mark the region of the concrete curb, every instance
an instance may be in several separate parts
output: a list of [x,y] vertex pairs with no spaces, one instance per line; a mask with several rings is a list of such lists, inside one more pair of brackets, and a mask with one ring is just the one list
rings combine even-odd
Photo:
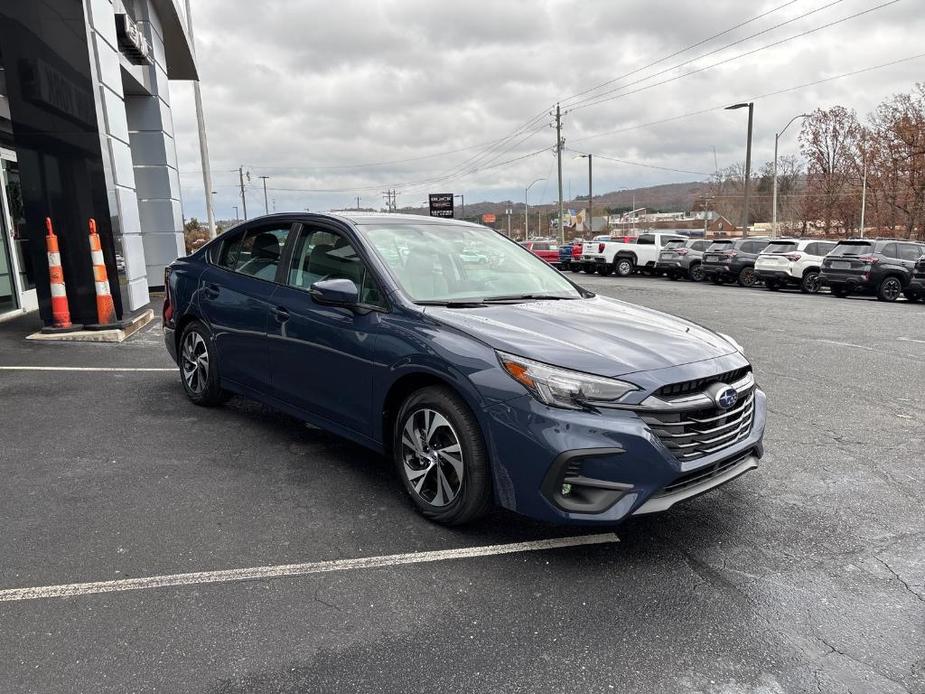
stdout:
[[147,309],[134,317],[126,327],[118,329],[90,330],[81,330],[74,332],[51,334],[36,332],[26,337],[27,340],[42,341],[98,342],[115,343],[120,343],[150,323],[154,317],[154,309]]

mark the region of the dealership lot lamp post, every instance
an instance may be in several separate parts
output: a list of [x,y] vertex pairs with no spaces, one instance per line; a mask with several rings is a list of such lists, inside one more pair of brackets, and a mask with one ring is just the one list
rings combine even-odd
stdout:
[[751,162],[753,120],[754,102],[743,103],[745,102],[729,106],[724,110],[737,110],[743,108],[748,108],[747,144],[746,155],[746,165],[744,187],[744,206],[742,220],[743,232],[743,236],[748,236],[749,220],[750,188]]
[[525,189],[525,231],[524,240],[529,240],[528,226],[529,226],[528,220],[529,218],[528,195],[529,189],[534,185],[539,182],[545,181],[545,178],[538,178],[528,185]]
[[775,134],[775,140],[773,166],[773,184],[772,207],[772,234],[775,238],[779,236],[778,221],[778,151],[779,139],[795,120],[803,118],[808,118],[811,114],[798,114],[791,119],[780,132]]

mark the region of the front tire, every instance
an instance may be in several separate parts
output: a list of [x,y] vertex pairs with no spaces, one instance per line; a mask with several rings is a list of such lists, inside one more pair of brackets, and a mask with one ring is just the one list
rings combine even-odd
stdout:
[[470,522],[484,515],[491,508],[492,496],[488,455],[478,422],[464,401],[449,388],[433,385],[413,393],[403,404],[395,421],[393,436],[393,458],[400,479],[419,512],[430,520],[447,525],[458,525]]
[[211,332],[202,322],[194,320],[185,327],[180,338],[178,354],[181,379],[186,394],[193,403],[200,406],[216,406],[226,401],[231,395],[221,388],[218,370],[217,354]]

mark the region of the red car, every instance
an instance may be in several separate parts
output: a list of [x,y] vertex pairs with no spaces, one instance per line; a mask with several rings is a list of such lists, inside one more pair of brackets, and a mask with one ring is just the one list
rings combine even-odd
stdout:
[[540,241],[532,240],[520,242],[520,244],[529,250],[535,255],[553,266],[558,266],[560,261],[559,252],[559,245],[554,241]]

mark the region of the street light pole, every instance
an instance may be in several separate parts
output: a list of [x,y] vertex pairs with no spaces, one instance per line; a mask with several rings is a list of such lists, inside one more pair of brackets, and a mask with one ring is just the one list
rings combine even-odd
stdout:
[[[206,132],[200,84],[198,77],[193,83],[194,99],[197,121],[204,189],[206,193],[206,208],[210,239],[216,237],[216,228],[213,201],[211,196],[212,184],[210,160]],[[191,48],[195,59],[195,43],[191,13],[190,0],[186,0],[187,31]]]
[[798,114],[791,119],[780,132],[775,134],[775,141],[773,167],[772,226],[772,237],[779,237],[778,220],[778,151],[779,139],[794,121],[801,118],[807,118],[811,114]]
[[263,187],[265,206],[265,214],[269,214],[269,209],[267,191],[267,183],[266,183],[270,176],[263,175],[258,177],[263,181]]
[[753,122],[754,102],[745,102],[726,107],[726,110],[735,110],[743,108],[748,108],[747,144],[746,153],[746,165],[744,187],[744,206],[742,218],[743,236],[748,237],[750,194],[751,158],[752,142]]
[[537,183],[546,180],[545,178],[538,178],[528,185],[525,189],[525,233],[524,240],[529,240],[528,228],[529,224],[529,218],[528,195],[530,188]]

